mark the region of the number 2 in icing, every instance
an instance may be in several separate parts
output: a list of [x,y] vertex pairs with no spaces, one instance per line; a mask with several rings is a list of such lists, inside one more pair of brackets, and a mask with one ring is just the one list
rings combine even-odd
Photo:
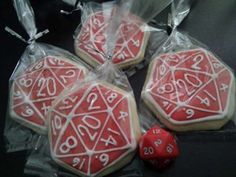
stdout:
[[100,106],[94,106],[94,104],[97,100],[98,98],[97,94],[92,92],[92,93],[89,94],[87,98],[87,102],[90,103],[89,108],[88,106],[88,110],[91,110],[100,109]]

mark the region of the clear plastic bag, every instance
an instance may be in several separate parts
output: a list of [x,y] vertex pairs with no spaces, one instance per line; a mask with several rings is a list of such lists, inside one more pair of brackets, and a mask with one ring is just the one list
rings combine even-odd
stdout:
[[175,131],[181,131],[220,130],[231,130],[227,123],[232,122],[234,118],[235,98],[235,78],[233,72],[221,59],[211,52],[206,46],[184,33],[177,30],[176,28],[190,11],[189,1],[175,1],[172,5],[172,22],[173,30],[167,41],[162,45],[154,55],[150,64],[142,93],[142,100],[140,107],[144,108],[142,111],[142,123],[144,131],[154,124],[159,123]]
[[[33,11],[28,1],[20,0],[15,0],[14,4],[18,17],[23,26],[31,38],[27,41],[21,38],[24,41],[28,43],[28,45],[25,51],[21,57],[16,67],[9,80],[9,95],[8,108],[6,116],[6,123],[4,133],[6,141],[6,148],[8,152],[23,150],[28,149],[33,146],[37,141],[39,134],[47,134],[47,128],[45,124],[46,115],[51,106],[53,101],[62,91],[73,83],[84,78],[85,74],[88,72],[87,65],[81,62],[77,57],[62,49],[47,44],[34,42],[38,37],[42,36],[42,33],[38,33],[35,24]],[[20,36],[8,28],[5,28],[10,32],[18,37]]]
[[75,84],[57,97],[47,115],[48,137],[41,136],[34,150],[28,158],[25,170],[25,173],[42,176],[73,176],[77,175],[86,176],[103,176],[124,168],[111,176],[123,176],[126,172],[133,176],[137,176],[141,173],[133,163],[131,163],[136,152],[138,140],[141,134],[138,115],[135,101],[132,89],[125,74],[113,65],[110,59],[113,54],[115,39],[112,34],[116,34],[118,28],[114,28],[120,23],[120,18],[114,19],[110,23],[110,27],[106,32],[108,39],[105,43],[104,57],[108,60],[92,72],[90,72],[80,84]]
[[[114,48],[114,54],[112,58],[113,63],[121,69],[125,70],[129,76],[135,73],[137,69],[142,68],[147,62],[146,60],[150,54],[151,51],[149,49],[153,43],[153,40],[157,40],[155,43],[161,44],[166,36],[165,30],[155,29],[147,25],[148,22],[170,4],[171,1],[155,1],[149,0],[144,2],[140,0],[136,1],[131,0],[125,1],[121,0],[114,4],[114,2],[110,2],[101,4],[93,3],[88,3],[82,6],[82,18],[81,23],[76,30],[74,35],[75,43],[75,50],[76,54],[93,67],[100,65],[105,62],[104,54],[106,49],[105,45],[108,35],[105,34],[106,29],[110,27],[109,23],[114,17],[116,20],[118,15],[120,19],[120,23],[117,27],[117,34],[112,34],[115,39]],[[153,39],[154,35],[157,38]]]

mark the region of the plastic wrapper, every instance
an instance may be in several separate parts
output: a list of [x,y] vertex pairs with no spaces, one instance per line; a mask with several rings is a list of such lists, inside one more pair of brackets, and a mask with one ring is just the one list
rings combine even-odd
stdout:
[[[123,176],[128,174],[131,176],[137,176],[141,173],[134,164],[137,161],[132,161],[136,152],[139,138],[141,134],[136,104],[132,89],[125,74],[114,66],[109,59],[112,57],[114,49],[115,37],[117,30],[116,26],[120,23],[119,15],[117,18],[112,19],[106,32],[110,39],[105,42],[105,56],[108,60],[94,71],[89,73],[80,84],[76,83],[57,97],[54,101],[53,105],[47,114],[48,137],[42,136],[39,140],[34,150],[27,160],[25,173],[42,176],[73,176],[77,175],[84,176],[102,176],[110,174],[112,176]],[[120,170],[118,173],[112,174],[110,173]]]
[[172,130],[180,132],[185,131],[193,131],[214,130],[223,132],[233,130],[235,126],[234,118],[235,102],[235,78],[233,72],[230,67],[221,60],[217,55],[210,51],[207,47],[188,35],[177,30],[177,27],[189,12],[190,8],[189,1],[175,1],[172,5],[172,15],[171,17],[173,30],[168,39],[157,51],[153,56],[147,74],[142,93],[142,101],[140,105],[142,113],[142,124],[144,132],[154,124],[160,124]]
[[149,50],[154,42],[160,46],[167,36],[165,31],[160,29],[156,29],[147,25],[148,22],[165,8],[172,1],[165,1],[161,0],[155,1],[149,0],[144,2],[140,0],[137,1],[130,0],[126,1],[117,1],[117,3],[109,2],[100,4],[94,3],[87,3],[83,5],[81,23],[76,30],[74,35],[75,43],[75,53],[79,56],[86,62],[93,67],[100,65],[105,62],[106,59],[103,54],[106,53],[104,44],[107,43],[107,36],[105,33],[109,27],[109,23],[114,18],[118,19],[113,15],[116,14],[120,18],[121,22],[117,28],[117,33],[119,34],[114,35],[115,39],[114,48],[114,54],[112,58],[113,63],[121,69],[125,70],[129,76],[133,74],[147,63],[146,59],[148,59],[151,54],[152,50]]
[[[6,116],[6,122],[4,134],[6,139],[6,148],[8,152],[30,149],[37,141],[39,134],[47,134],[46,119],[46,115],[51,106],[54,99],[65,89],[75,82],[83,79],[88,71],[87,66],[81,62],[77,57],[62,49],[46,44],[34,42],[38,37],[42,36],[42,33],[38,33],[35,24],[33,11],[28,1],[20,0],[15,0],[14,4],[19,20],[29,35],[30,39],[27,41],[22,38],[21,39],[29,44],[21,57],[16,67],[9,80],[9,95],[8,108]],[[8,28],[7,30],[18,37],[20,36]]]

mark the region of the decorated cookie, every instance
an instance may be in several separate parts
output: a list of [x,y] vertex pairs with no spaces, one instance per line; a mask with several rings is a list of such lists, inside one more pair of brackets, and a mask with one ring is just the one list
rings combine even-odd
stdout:
[[139,125],[135,101],[131,94],[105,82],[91,82],[84,85],[63,97],[55,101],[53,108],[49,115],[49,137],[52,157],[58,164],[79,175],[86,176],[103,176],[112,172],[122,167],[130,161],[134,154],[140,134],[140,130]]
[[225,64],[220,61],[211,53],[203,49],[198,49],[181,51],[174,53],[163,54],[154,59],[150,65],[145,85],[142,92],[142,98],[146,104],[167,127],[177,131],[200,130],[220,129],[232,116],[235,103],[235,79],[233,73]]
[[48,56],[39,60],[25,70],[14,79],[11,87],[10,100],[10,113],[12,118],[23,125],[34,130],[39,133],[46,133],[45,116],[51,106],[52,101],[67,87],[71,84],[80,79],[83,79],[86,71],[86,68],[70,60],[58,57]]
[[[91,65],[95,67],[104,63],[105,59],[106,47],[105,47],[107,39],[109,37],[107,34],[109,22],[110,20],[107,19],[106,11],[101,11],[91,14],[83,25],[75,41],[75,48],[76,54],[84,60]],[[114,64],[121,68],[129,67],[138,63],[143,60],[145,50],[149,36],[149,32],[144,32],[141,26],[144,26],[143,22],[135,16],[130,14],[123,19],[117,31],[119,32],[118,38],[115,45],[114,54],[112,59]],[[106,15],[104,18],[104,14]]]

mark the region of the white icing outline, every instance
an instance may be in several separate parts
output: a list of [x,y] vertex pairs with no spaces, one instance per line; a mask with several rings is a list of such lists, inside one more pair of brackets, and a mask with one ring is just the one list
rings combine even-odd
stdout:
[[[105,121],[104,125],[101,130],[99,136],[97,136],[96,141],[91,151],[86,146],[76,129],[75,125],[74,124],[71,120],[75,117],[75,114],[73,114],[78,107],[85,99],[90,91],[95,87],[96,87],[101,97],[101,99],[105,100],[105,99],[101,91],[99,86],[105,87],[106,89],[110,90],[114,90],[112,87],[105,86],[99,83],[92,83],[90,87],[86,89],[86,91],[82,97],[81,97],[79,102],[76,104],[67,117],[69,117],[64,125],[63,129],[60,131],[60,135],[58,136],[55,144],[53,145],[51,140],[50,142],[51,146],[51,150],[52,149],[54,145],[54,152],[56,152],[56,149],[58,145],[59,141],[70,123],[77,135],[77,139],[80,140],[81,143],[86,151],[88,150],[89,151],[84,154],[87,155],[89,160],[88,159],[88,164],[87,175],[89,175],[94,176],[102,171],[104,171],[108,168],[113,165],[122,158],[124,157],[135,149],[136,145],[134,133],[134,128],[131,122],[132,121],[132,117],[131,110],[132,106],[130,101],[127,96],[115,89],[116,94],[117,93],[122,95],[122,98],[118,100],[112,108],[108,106],[107,102],[105,101],[106,106],[107,106],[106,110],[100,112],[108,113]],[[99,142],[102,135],[106,126],[106,125],[110,118],[112,118],[119,130],[123,135],[123,137],[126,141],[126,145],[121,147],[115,148],[106,149],[97,151],[94,151],[98,142]],[[109,108],[113,110],[117,107],[119,103],[123,101],[123,100],[127,100],[129,115],[128,113],[130,124],[130,135],[129,135],[132,140],[131,144],[125,134],[119,124],[116,120],[112,110],[111,114],[109,114]],[[92,174],[91,173],[91,161],[92,155],[97,154],[124,150],[126,149],[128,150],[124,153],[118,158],[112,162],[111,162],[103,168],[96,173]],[[79,169],[73,167],[73,166],[67,164],[62,160],[58,159],[54,159],[69,168],[74,168],[74,170],[80,172],[78,173],[86,174],[83,172]],[[78,155],[82,156],[84,153],[80,153],[80,154],[71,154],[60,156],[62,155],[54,155],[54,158],[61,157],[78,157]],[[49,130],[50,141],[51,139],[52,136]],[[89,113],[88,111],[87,115],[91,115],[90,111]],[[88,152],[93,153],[88,155]],[[49,126],[50,131],[51,130],[51,126]],[[58,111],[52,110],[57,113]]]
[[[32,69],[41,62],[43,63],[42,67],[39,69],[32,70],[33,71],[28,70],[24,71],[17,76],[16,75],[15,79],[12,84],[10,94],[10,102],[9,100],[10,106],[9,106],[11,109],[10,114],[12,118],[19,122],[21,124],[41,134],[47,133],[46,132],[46,125],[38,125],[38,124],[31,121],[29,121],[24,117],[21,116],[13,110],[18,106],[22,106],[25,102],[24,101],[20,104],[15,105],[13,104],[14,96],[14,87],[15,83],[19,89],[24,96],[24,98],[31,97],[32,92],[35,85],[39,78],[42,74],[44,70],[51,68],[47,65],[47,61],[50,57],[58,59],[66,63],[71,65],[78,70],[80,75],[82,71],[85,73],[87,72],[87,69],[83,66],[69,59],[64,58],[59,56],[55,56],[49,55],[47,56],[42,58],[37,61],[31,66],[28,66]],[[35,79],[27,96],[25,93],[22,89],[21,86],[18,85],[17,80],[19,78],[25,77],[28,75],[32,75],[37,72],[38,72],[38,74]],[[41,112],[35,107],[34,102],[36,102],[41,99],[36,99],[32,100],[30,99],[27,103],[35,110],[39,117],[40,118],[45,122],[45,116],[41,114]],[[63,70],[63,67],[58,68]],[[66,86],[62,85],[64,89]],[[48,100],[53,98],[55,97],[53,97],[48,99]],[[52,73],[54,72],[49,71]]]
[[[172,113],[167,115],[163,109],[153,98],[150,93],[149,94],[150,90],[148,87],[150,82],[152,82],[155,68],[155,66],[158,60],[164,60],[159,56],[153,60],[157,60],[152,64],[152,68],[150,68],[151,72],[147,79],[148,80],[144,88],[143,93],[145,100],[147,100],[153,104],[165,119],[169,121],[174,124],[180,125],[193,123],[211,120],[217,120],[224,119],[229,107],[229,103],[230,99],[229,98],[231,94],[232,90],[232,86],[234,79],[233,73],[231,71],[228,67],[228,66],[223,63],[222,62],[223,69],[217,72],[218,76],[221,72],[227,71],[231,77],[229,86],[227,103],[226,104],[225,109],[223,112],[222,109],[215,113],[219,113],[218,115],[210,116],[208,116],[204,118],[195,119],[193,120],[179,121],[172,119],[169,115],[174,114]],[[204,49],[200,48],[199,49],[187,50],[187,53],[188,52],[201,51],[205,54],[207,59],[210,64],[211,68],[213,74],[211,74],[212,77],[208,82],[214,81],[217,93],[217,97],[221,105],[221,101],[218,88],[216,82],[217,79],[213,79],[213,75],[216,74],[214,70],[211,62],[208,55],[212,55],[210,56],[215,59],[214,60],[218,61],[218,59],[213,55],[209,52]],[[199,110],[199,108],[191,107],[193,106],[186,105],[186,110],[188,107],[194,109]],[[188,58],[181,62],[177,65],[174,67],[177,67],[182,63],[186,61],[190,57],[186,57]],[[174,108],[175,111],[179,108],[178,103],[173,103],[177,105],[175,109]],[[175,53],[165,53],[166,56],[170,55]],[[173,102],[172,100],[168,100],[165,98],[168,102]],[[191,101],[190,97],[187,101]],[[186,52],[186,51],[177,51],[180,52]],[[203,88],[202,86],[201,88],[197,93]],[[192,70],[193,73],[196,70]],[[162,76],[159,80],[159,82],[162,78]],[[205,85],[204,87],[208,84],[203,84]],[[196,92],[193,94],[196,95]],[[157,96],[159,95],[153,94]],[[207,112],[209,111],[204,111]]]
[[[88,20],[84,23],[82,28],[86,27],[88,26],[90,31],[89,34],[90,34],[89,38],[90,40],[80,43],[80,36],[82,36],[84,32],[83,29],[81,29],[75,41],[75,47],[77,51],[76,52],[82,59],[86,61],[93,66],[101,65],[102,63],[94,57],[88,52],[81,48],[79,47],[82,45],[88,44],[91,42],[93,46],[97,51],[98,49],[96,45],[95,45],[93,40],[90,39],[93,39],[94,38],[91,32],[91,30],[93,27],[92,22],[91,24],[91,19],[95,17],[95,16],[99,16],[104,18],[104,14],[103,16],[104,11],[99,11],[89,15]],[[140,32],[144,33],[141,44],[140,45],[140,49],[137,55],[133,57],[129,57],[129,59],[125,60],[124,60],[121,62],[117,63],[117,65],[121,67],[125,67],[125,64],[130,65],[132,65],[132,63],[139,63],[142,59],[143,58],[142,56],[144,53],[142,49],[145,48],[146,48],[147,42],[150,35],[150,32],[146,31],[143,31],[139,25],[137,25],[139,21],[132,16],[133,17],[132,21],[131,19],[127,20],[125,18],[125,22],[133,22],[133,24],[139,27],[137,31],[132,36],[128,41],[124,40],[126,44],[125,43],[126,47],[130,53],[130,51],[128,48],[128,45],[127,45],[131,40],[133,36],[134,36],[139,32]],[[113,58],[121,52],[119,51],[122,51],[124,47],[121,47],[121,49],[113,55]],[[103,20],[104,26],[100,27],[103,29],[107,27],[108,25],[109,24],[104,22],[106,21]],[[102,59],[103,60],[104,60],[104,56],[102,54],[98,53],[96,54],[99,55],[100,55]],[[95,34],[94,32],[94,36],[96,36],[98,32],[102,31],[99,29]],[[123,24],[118,28],[120,28],[119,31],[122,31],[120,30]],[[131,52],[130,55],[134,55],[133,53],[131,54]],[[96,15],[99,14],[102,13],[101,15]],[[116,44],[116,46],[120,46],[118,45]],[[104,50],[103,53],[105,52]],[[82,53],[81,55],[79,54]],[[140,58],[141,56],[141,60]]]

